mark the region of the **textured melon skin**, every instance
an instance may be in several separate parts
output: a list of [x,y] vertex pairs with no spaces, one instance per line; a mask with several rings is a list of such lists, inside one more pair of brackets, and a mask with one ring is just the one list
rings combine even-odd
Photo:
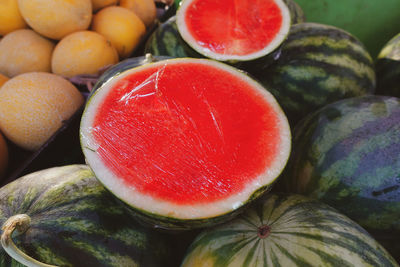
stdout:
[[294,129],[293,151],[287,167],[283,181],[288,191],[302,194],[319,199],[342,212],[372,233],[378,240],[382,238],[387,244],[400,241],[400,189],[399,185],[400,163],[400,99],[395,97],[373,96],[365,96],[344,100],[331,104],[308,116]]
[[376,63],[377,87],[376,94],[400,97],[400,34],[398,34],[385,45],[378,56]]
[[341,99],[374,93],[375,87],[375,73],[372,59],[364,47],[358,40],[348,33],[335,27],[312,23],[302,23],[292,26],[290,34],[279,50],[275,52],[272,59],[267,57],[265,64],[258,64],[257,68],[247,69],[249,73],[255,76],[263,84],[267,87],[276,98],[285,112],[292,126],[309,113],[314,111],[323,106]]
[[[150,53],[156,56],[160,55],[174,57],[187,57],[204,58],[204,56],[199,53],[192,48],[183,40],[178,31],[176,23],[176,18],[177,17],[173,16],[165,22],[160,25],[152,34],[146,43],[145,48],[145,53]],[[303,12],[301,8],[298,4],[291,0],[285,0],[284,2],[286,3],[289,9],[291,17],[291,23],[294,24],[301,23],[305,21],[305,17]],[[240,62],[231,62],[236,66],[240,67]],[[181,1],[177,1],[174,3],[178,6]],[[249,65],[252,63],[248,63]]]
[[[17,214],[28,214],[31,218],[31,225],[25,233],[21,234],[14,233],[13,239],[17,246],[30,256],[44,263],[62,266],[166,266],[164,255],[166,246],[162,236],[142,227],[125,212],[123,207],[117,203],[110,193],[99,183],[87,166],[83,165],[71,165],[48,169],[27,175],[7,185],[0,189],[0,224],[2,224],[10,217]],[[0,248],[0,266],[19,266],[16,262],[8,256],[4,250]]]
[[[273,194],[258,203],[237,218],[228,223],[206,230],[199,235],[191,245],[181,267],[212,266],[230,267],[237,266],[249,267],[268,266],[398,266],[392,257],[362,228],[351,220],[334,209],[322,203],[300,195],[281,195]],[[262,226],[268,226],[269,230],[260,231]]]
[[147,41],[145,45],[145,53],[150,53],[156,56],[168,56],[176,58],[177,57],[187,57],[202,58],[204,57],[189,46],[186,43],[180,36],[177,28],[176,21],[176,16],[173,16],[159,26],[151,35]]

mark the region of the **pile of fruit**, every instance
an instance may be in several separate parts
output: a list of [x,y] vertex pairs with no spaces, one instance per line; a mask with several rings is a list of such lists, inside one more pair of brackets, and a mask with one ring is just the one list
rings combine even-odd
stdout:
[[[4,5],[10,17],[0,14],[0,82],[0,130],[8,140],[0,136],[0,176],[7,163],[6,140],[35,152],[61,125],[84,104],[79,127],[80,150],[86,163],[47,168],[22,177],[0,188],[1,266],[235,266],[399,266],[400,242],[400,33],[385,45],[375,61],[362,42],[349,32],[337,27],[307,21],[301,6],[292,0],[235,1],[221,0],[179,0],[167,4],[177,6],[176,13],[162,23],[158,23],[154,1],[149,7],[144,1],[16,0]],[[86,100],[74,84],[81,75],[96,77],[96,82]],[[140,44],[144,44],[143,55],[130,58]]]
[[44,1],[28,1],[9,0],[0,2],[0,73],[0,86],[10,79],[3,87],[0,99],[0,130],[8,139],[21,148],[32,151],[38,150],[84,102],[82,95],[71,81],[82,75],[92,75],[132,55],[143,40],[146,33],[156,22],[156,6],[153,0],[120,0]]

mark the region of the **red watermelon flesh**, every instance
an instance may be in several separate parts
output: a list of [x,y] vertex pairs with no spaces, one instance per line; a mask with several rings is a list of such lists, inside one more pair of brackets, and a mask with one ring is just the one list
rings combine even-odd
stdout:
[[286,5],[280,0],[258,0],[254,1],[232,0],[185,0],[181,4],[177,17],[177,23],[179,31],[185,41],[196,50],[203,55],[220,60],[246,60],[260,57],[272,51],[283,41],[289,30],[290,24],[290,14]]
[[[116,179],[127,187],[132,188],[132,194],[142,194],[162,202],[183,206],[210,204],[239,196],[251,185],[256,187],[271,183],[283,167],[287,158],[290,145],[290,133],[285,116],[271,95],[255,82],[243,74],[226,65],[208,60],[183,59],[170,60],[168,64],[157,63],[134,69],[110,81],[105,93],[100,87],[101,98],[94,94],[96,105],[91,98],[88,105],[95,105],[89,116],[85,111],[90,130],[90,144],[96,144],[96,157],[114,178],[101,177],[91,165],[100,180]],[[243,196],[245,200],[250,196]]]

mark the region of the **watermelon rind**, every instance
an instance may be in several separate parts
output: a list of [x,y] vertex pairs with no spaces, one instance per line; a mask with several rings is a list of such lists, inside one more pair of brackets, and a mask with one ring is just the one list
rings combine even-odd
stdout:
[[300,23],[292,26],[288,38],[274,54],[273,60],[267,57],[264,65],[258,64],[256,68],[245,69],[268,88],[278,101],[287,115],[292,126],[308,114],[330,103],[346,98],[360,96],[374,93],[376,84],[374,65],[373,60],[361,42],[347,32],[335,27],[316,23]]
[[329,206],[318,201],[299,195],[270,194],[232,221],[203,231],[190,246],[181,267],[204,266],[221,266],[228,267],[241,266],[245,267],[280,266],[399,266],[396,262],[380,244],[376,241],[359,225]]
[[[42,263],[60,266],[105,266],[109,267],[136,266],[166,266],[169,251],[162,235],[140,225],[115,199],[98,181],[88,166],[84,165],[67,165],[69,166],[55,167],[35,172],[20,178],[0,189],[0,224],[3,225],[10,217],[20,214],[28,215],[31,220],[29,227],[25,232],[21,233],[15,231],[12,239],[18,248],[22,250],[25,254]],[[0,267],[22,266],[6,254],[4,249],[0,248]],[[38,266],[33,264],[27,266]]]
[[392,38],[382,49],[377,58],[376,63],[377,87],[376,94],[381,95],[400,97],[400,33]]
[[86,159],[86,161],[102,184],[119,199],[127,204],[126,205],[138,213],[137,216],[154,225],[161,228],[178,229],[184,229],[197,228],[218,223],[228,220],[232,217],[231,213],[237,210],[270,189],[272,184],[284,168],[290,152],[290,143],[291,135],[289,125],[285,116],[279,105],[270,93],[257,82],[238,70],[225,64],[213,60],[203,59],[181,58],[179,59],[171,59],[153,63],[152,66],[158,66],[162,67],[168,64],[182,64],[194,62],[214,66],[223,69],[240,77],[247,82],[256,88],[276,112],[279,124],[282,130],[281,143],[281,148],[280,152],[271,164],[269,170],[262,174],[238,194],[233,195],[225,199],[205,204],[179,205],[165,200],[160,200],[148,195],[143,194],[125,185],[124,182],[105,166],[96,152],[98,148],[94,140],[92,133],[92,125],[96,110],[108,93],[109,89],[113,87],[115,83],[127,76],[146,68],[146,65],[131,69],[118,74],[113,78],[108,80],[89,98],[82,117],[80,129],[81,146]]
[[400,189],[399,185],[400,161],[400,99],[395,97],[379,96],[364,96],[355,98],[350,98],[333,103],[309,115],[294,128],[293,150],[284,177],[280,182],[284,182],[287,191],[306,195],[320,200],[339,210],[373,234],[376,239],[384,238],[390,244],[390,239],[400,241]]
[[258,51],[245,55],[226,54],[222,54],[214,52],[209,49],[202,46],[198,43],[190,33],[186,25],[185,20],[185,12],[187,8],[191,5],[192,0],[186,0],[181,2],[176,14],[176,21],[179,33],[185,42],[197,52],[205,57],[220,61],[228,61],[232,62],[239,61],[247,61],[257,59],[269,54],[281,45],[286,38],[289,32],[292,23],[291,20],[291,13],[288,6],[285,1],[281,0],[272,0],[277,4],[281,11],[282,17],[282,24],[280,29],[275,38],[267,45],[262,49]]

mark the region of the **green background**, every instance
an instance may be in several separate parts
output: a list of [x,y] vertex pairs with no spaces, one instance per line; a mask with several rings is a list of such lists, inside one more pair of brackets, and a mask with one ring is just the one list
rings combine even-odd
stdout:
[[373,57],[375,58],[384,44],[398,33],[400,33],[400,0],[295,0],[302,8],[306,16],[307,22],[317,22],[325,24],[333,25],[346,30],[356,36],[367,48]]

